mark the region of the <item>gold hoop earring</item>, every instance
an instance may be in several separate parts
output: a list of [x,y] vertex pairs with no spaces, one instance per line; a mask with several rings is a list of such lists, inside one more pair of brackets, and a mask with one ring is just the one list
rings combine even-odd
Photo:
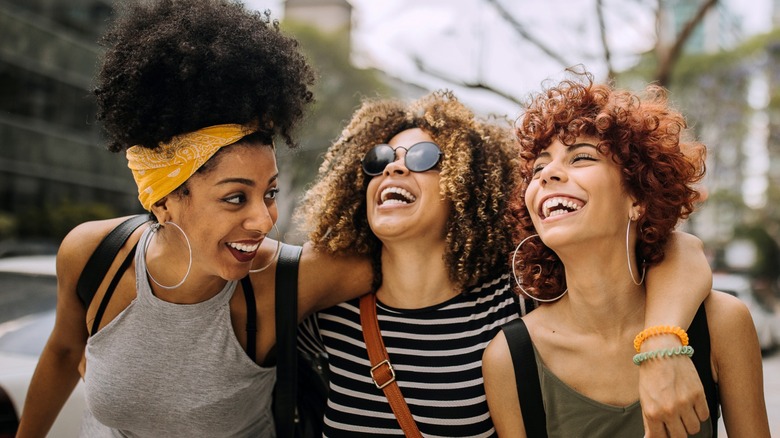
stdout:
[[629,236],[630,232],[631,224],[634,220],[630,215],[629,217],[626,234],[626,248],[628,267],[629,273],[633,283],[638,286],[642,284],[645,278],[646,271],[646,267],[643,263],[641,278],[639,282],[636,281],[634,276],[630,254],[631,252],[629,246]]
[[264,267],[252,270],[251,268],[249,271],[251,273],[257,273],[263,271],[272,265],[279,254],[281,249],[280,233],[276,224],[274,224],[272,228],[276,230],[277,247],[274,254],[269,263]]
[[517,246],[513,253],[512,262],[512,270],[513,276],[518,287],[524,294],[533,300],[544,303],[556,301],[562,297],[567,293],[568,289],[567,287],[563,293],[556,297],[551,299],[544,299],[535,297],[530,294],[523,288],[521,283],[516,273],[515,265],[516,263],[516,256],[520,248],[525,242],[534,237],[538,237],[538,234],[533,234],[523,239]]
[[[167,286],[160,283],[153,277],[148,268],[148,263],[146,263],[146,272],[149,278],[159,287],[168,290],[176,289],[181,286],[187,279],[190,274],[193,259],[192,254],[192,248],[187,235],[181,227],[172,221],[168,221],[164,224],[171,224],[182,233],[187,244],[189,253],[189,261],[187,270],[185,275],[180,282],[172,286]],[[156,223],[151,226],[152,233],[157,233],[161,227],[161,223]],[[148,241],[144,249],[144,260],[146,260],[146,255],[148,248]]]

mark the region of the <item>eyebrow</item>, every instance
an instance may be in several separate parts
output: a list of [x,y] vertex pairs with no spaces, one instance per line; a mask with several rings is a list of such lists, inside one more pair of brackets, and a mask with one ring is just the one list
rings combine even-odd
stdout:
[[[584,142],[580,142],[569,146],[568,144],[566,147],[566,152],[569,153],[573,150],[583,147],[589,147],[598,150],[597,146],[590,143]],[[546,149],[539,154],[536,158],[537,159],[550,156],[550,154]]]
[[[256,184],[254,180],[246,178],[227,178],[217,182],[217,185],[221,185],[225,184],[236,183],[254,187]],[[278,179],[279,174],[278,173],[269,178],[268,183],[269,185]]]

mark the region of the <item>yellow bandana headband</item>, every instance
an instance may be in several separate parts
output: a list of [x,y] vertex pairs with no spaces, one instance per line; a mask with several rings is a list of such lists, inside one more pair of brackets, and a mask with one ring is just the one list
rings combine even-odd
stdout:
[[170,142],[160,144],[159,148],[153,150],[138,145],[128,148],[126,156],[139,192],[138,197],[145,210],[151,210],[152,205],[172,192],[187,180],[191,176],[222,147],[227,146],[256,131],[256,127],[234,124],[222,124],[208,127],[189,133],[176,136]]

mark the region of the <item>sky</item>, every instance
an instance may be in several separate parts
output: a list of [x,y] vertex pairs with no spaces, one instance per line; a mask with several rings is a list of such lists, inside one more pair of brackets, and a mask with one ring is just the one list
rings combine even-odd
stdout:
[[[457,87],[446,81],[420,72],[415,65],[414,58],[420,59],[428,69],[441,75],[467,81],[487,83],[520,99],[541,87],[543,80],[559,78],[563,73],[564,65],[543,54],[538,48],[522,40],[485,0],[349,0],[353,7],[353,62],[359,67],[376,67],[391,75],[429,89],[450,88],[464,101],[478,112],[516,116],[518,104],[488,92]],[[606,74],[600,49],[598,27],[593,10],[593,0],[547,0],[543,3],[531,0],[516,1],[498,0],[537,38],[565,58],[566,65],[584,64],[598,79]],[[651,47],[654,30],[654,18],[647,14],[649,0],[605,0],[607,14],[605,18],[614,62],[618,69],[629,67],[635,60],[636,54]],[[744,33],[751,34],[767,31],[770,26],[770,0],[750,0],[746,9],[744,0],[723,0],[741,24]],[[246,6],[260,10],[270,9],[274,17],[283,19],[283,0],[244,0]]]

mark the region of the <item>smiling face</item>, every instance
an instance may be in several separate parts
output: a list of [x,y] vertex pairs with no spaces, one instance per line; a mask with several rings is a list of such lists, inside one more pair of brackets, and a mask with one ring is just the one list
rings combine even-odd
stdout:
[[433,140],[427,133],[416,128],[403,131],[392,138],[388,143],[396,152],[396,160],[385,167],[384,171],[370,180],[366,193],[368,222],[374,234],[385,243],[393,239],[402,238],[431,239],[443,241],[445,227],[450,211],[450,203],[442,199],[439,186],[440,174],[437,168],[422,172],[411,172],[404,164],[405,149],[418,143]]
[[165,211],[157,216],[163,221],[171,220],[181,226],[191,242],[193,258],[193,274],[198,272],[228,280],[236,280],[245,276],[250,268],[258,247],[277,219],[276,201],[278,172],[273,149],[266,145],[235,144],[222,150],[212,159],[217,161],[208,171],[194,174],[187,182],[188,195],[170,196],[165,200]]
[[634,202],[623,187],[620,166],[597,149],[598,139],[582,136],[569,146],[556,139],[535,159],[533,169],[533,177],[526,190],[526,205],[536,229],[547,245],[554,249],[565,243],[577,243],[603,237],[624,238],[626,224]]

